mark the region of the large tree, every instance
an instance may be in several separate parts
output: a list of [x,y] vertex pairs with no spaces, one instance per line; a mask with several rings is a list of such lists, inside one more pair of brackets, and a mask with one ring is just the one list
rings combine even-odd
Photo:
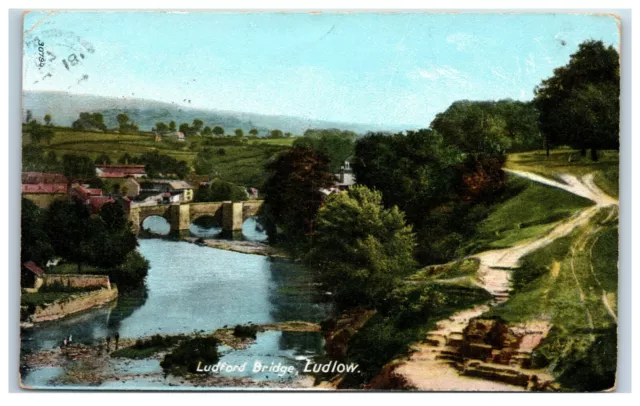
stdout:
[[356,133],[349,131],[342,131],[338,129],[309,129],[305,131],[304,136],[299,138],[294,142],[294,146],[302,146],[311,148],[327,156],[330,161],[330,168],[334,173],[338,172],[346,160],[353,155],[354,149],[354,145],[356,138]]
[[535,90],[534,102],[540,113],[540,128],[545,137],[547,147],[555,145],[567,145],[580,150],[585,157],[587,149],[591,149],[591,159],[598,160],[597,149],[619,149],[619,110],[620,76],[619,55],[612,46],[607,47],[600,41],[590,41],[580,43],[578,51],[571,56],[568,64],[554,70],[554,76],[544,80]]
[[46,231],[45,218],[46,212],[38,207],[30,200],[22,198],[21,223],[21,262],[32,261],[42,267],[53,257],[54,251],[51,245]]
[[366,305],[375,306],[383,302],[386,295],[400,278],[413,272],[416,266],[413,256],[415,241],[411,226],[406,225],[403,213],[395,206],[386,210],[382,204],[382,194],[378,191],[373,191],[364,186],[357,186],[348,190],[329,196],[317,215],[316,226],[312,247],[306,258],[306,262],[319,273],[319,279],[334,295],[335,301],[344,306]]
[[309,148],[295,147],[290,150],[281,154],[266,165],[267,177],[264,187],[265,198],[263,208],[263,216],[270,239],[275,240],[279,238],[293,242],[303,242],[313,233],[315,216],[324,199],[324,195],[321,189],[330,187],[335,184],[335,179],[329,168],[327,157]]
[[65,154],[62,159],[63,171],[64,175],[71,181],[78,179],[88,179],[95,176],[94,162],[87,156],[83,155]]
[[462,151],[468,153],[502,154],[506,152],[538,149],[543,146],[538,127],[538,113],[532,103],[528,103],[510,100],[492,101],[470,101],[464,100],[454,102],[446,111],[437,115],[429,126],[443,136],[445,143],[456,146]]

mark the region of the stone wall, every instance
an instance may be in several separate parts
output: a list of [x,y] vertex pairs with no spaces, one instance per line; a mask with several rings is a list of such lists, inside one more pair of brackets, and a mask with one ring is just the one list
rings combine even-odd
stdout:
[[44,280],[44,286],[50,286],[58,284],[65,286],[76,288],[86,288],[90,287],[112,289],[108,275],[94,275],[72,274],[56,275],[46,274]]
[[117,298],[118,294],[117,287],[110,289],[101,289],[88,292],[80,293],[62,301],[56,301],[50,304],[43,306],[37,306],[29,321],[33,323],[55,320],[59,319],[71,314],[86,310],[90,308],[108,303]]

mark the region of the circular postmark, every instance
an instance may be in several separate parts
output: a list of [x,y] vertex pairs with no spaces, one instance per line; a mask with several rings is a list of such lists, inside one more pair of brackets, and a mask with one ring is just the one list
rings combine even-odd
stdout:
[[67,85],[69,89],[89,79],[85,66],[86,61],[93,57],[96,48],[89,42],[83,39],[71,31],[56,29],[48,29],[36,32],[25,33],[23,57],[23,64],[25,84],[34,85],[50,81],[55,75]]

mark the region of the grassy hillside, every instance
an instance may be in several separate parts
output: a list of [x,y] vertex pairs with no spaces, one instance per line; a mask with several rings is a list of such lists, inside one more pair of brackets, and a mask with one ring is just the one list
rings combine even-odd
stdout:
[[[161,142],[156,142],[153,133],[143,133],[135,135],[111,133],[76,131],[65,128],[55,128],[55,135],[49,144],[41,144],[35,157],[24,158],[36,162],[27,162],[27,169],[37,169],[39,157],[44,157],[50,152],[54,152],[59,161],[64,154],[88,155],[92,160],[103,154],[107,154],[114,163],[125,153],[133,156],[138,156],[146,152],[158,151],[159,153],[168,155],[180,161],[185,161],[193,170],[202,169],[201,174],[218,177],[231,182],[247,186],[260,186],[264,178],[263,168],[267,159],[292,145],[296,138],[270,139],[256,139],[228,137],[212,137],[196,136],[188,137],[186,143],[165,139]],[[23,137],[23,146],[32,145],[27,137]],[[197,165],[198,160],[206,160],[208,165]]]
[[528,171],[552,178],[559,173],[567,173],[579,176],[583,176],[590,173],[595,173],[595,183],[605,192],[614,197],[618,197],[619,189],[619,151],[599,151],[600,156],[598,161],[593,161],[588,157],[581,157],[579,151],[567,149],[552,150],[548,158],[543,150],[509,154],[505,167],[509,169]]
[[488,249],[509,247],[528,239],[535,238],[547,232],[560,221],[593,204],[591,201],[556,188],[544,185],[509,174],[509,188],[519,190],[515,195],[507,200],[496,205],[488,216],[478,226],[476,234],[469,245],[467,252],[472,253]]

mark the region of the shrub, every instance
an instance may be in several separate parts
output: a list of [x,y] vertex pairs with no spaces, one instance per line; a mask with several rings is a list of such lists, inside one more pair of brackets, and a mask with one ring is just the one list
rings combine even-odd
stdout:
[[257,335],[257,327],[253,325],[236,325],[234,328],[233,334],[235,337],[242,338],[247,338],[256,339]]
[[182,341],[178,347],[170,353],[166,355],[160,364],[164,371],[176,374],[183,374],[187,372],[195,373],[197,367],[200,362],[204,364],[214,364],[218,362],[219,358],[218,348],[219,342],[215,337],[201,337],[199,336],[188,340]]

